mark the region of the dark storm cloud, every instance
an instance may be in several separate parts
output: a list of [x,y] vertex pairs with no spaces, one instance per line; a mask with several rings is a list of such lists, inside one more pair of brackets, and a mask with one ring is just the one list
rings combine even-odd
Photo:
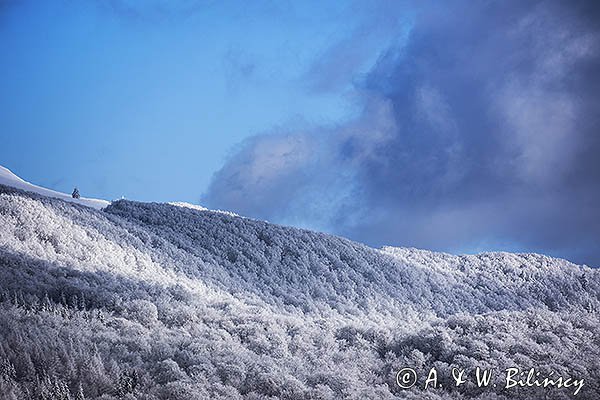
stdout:
[[[249,216],[329,230],[374,245],[406,245],[453,251],[500,249],[544,252],[600,266],[600,96],[599,10],[594,2],[501,2],[459,2],[438,4],[419,11],[406,44],[390,39],[390,46],[364,79],[354,81],[354,94],[364,107],[360,117],[336,127],[286,127],[268,135],[257,136],[242,144],[235,155],[216,173],[205,199],[209,206],[232,209]],[[327,60],[328,71],[345,59]]]

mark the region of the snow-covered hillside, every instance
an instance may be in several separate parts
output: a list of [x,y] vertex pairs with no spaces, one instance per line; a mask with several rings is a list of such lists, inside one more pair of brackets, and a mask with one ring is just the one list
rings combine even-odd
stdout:
[[[541,255],[500,253],[458,256],[404,248],[373,249],[346,239],[183,205],[115,201],[97,210],[45,196],[43,192],[11,184],[0,187],[0,398],[261,399],[360,399],[539,398],[573,398],[573,388],[479,388],[473,383],[452,387],[451,367],[504,369],[514,366],[585,379],[579,398],[600,398],[600,275],[597,270]],[[421,385],[428,370],[437,367],[442,388],[423,390],[422,385],[403,391],[396,383],[396,373],[405,366],[417,369]]]
[[85,198],[76,199],[69,195],[34,185],[25,181],[13,173],[8,169],[0,165],[0,185],[4,185],[40,194],[44,196],[52,197],[98,209],[104,208],[111,203],[105,200]]

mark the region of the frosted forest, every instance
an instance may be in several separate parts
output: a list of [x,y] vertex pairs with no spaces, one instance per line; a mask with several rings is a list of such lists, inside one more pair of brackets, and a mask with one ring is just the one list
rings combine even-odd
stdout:
[[0,0],[0,400],[600,400],[600,0],[252,0]]
[[[375,249],[339,237],[272,224],[227,213],[178,204],[143,203],[119,199],[101,210],[0,185],[0,399],[176,399],[432,399],[600,399],[600,274],[595,269],[536,254],[489,253],[458,256],[408,248]],[[470,371],[477,367],[501,370],[514,366],[583,379],[585,383],[576,397],[569,388],[516,387],[511,389],[479,387],[472,381],[456,387],[450,377],[455,365]],[[397,385],[397,372],[408,365],[419,373],[419,384],[407,390]],[[438,371],[440,387],[423,390],[423,381],[432,366]]]

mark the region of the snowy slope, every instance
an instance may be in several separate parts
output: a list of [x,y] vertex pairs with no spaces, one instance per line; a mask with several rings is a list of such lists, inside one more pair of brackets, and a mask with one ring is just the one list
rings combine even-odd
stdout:
[[[561,260],[534,254],[517,254],[501,253],[476,256],[453,256],[430,252],[386,248],[382,252],[339,237],[203,210],[175,207],[163,204],[116,201],[104,211],[133,224],[128,230],[158,237],[185,253],[185,257],[176,263],[179,270],[191,277],[199,277],[205,282],[212,282],[230,292],[252,293],[266,301],[284,307],[298,308],[306,312],[329,309],[370,318],[385,318],[401,311],[408,315],[408,308],[424,313],[444,315],[460,312],[486,312],[496,310],[553,307],[556,302],[566,306],[584,297],[580,281],[588,274],[598,277],[595,271]],[[564,295],[561,290],[567,284],[574,288]],[[404,259],[397,256],[400,251],[406,252]],[[197,259],[202,260],[203,268],[198,268]]]
[[437,391],[400,390],[395,383],[395,373],[404,366],[413,366],[421,373],[434,365],[448,377],[451,366],[505,368],[510,366],[535,367],[585,378],[587,384],[577,398],[600,398],[600,275],[597,270],[537,254],[490,253],[473,256],[458,256],[406,248],[373,249],[346,239],[184,205],[116,201],[101,210],[77,206],[42,194],[23,191],[0,185],[0,398],[74,398],[80,390],[87,399],[141,398],[146,399],[419,399],[486,398],[572,398],[572,391],[556,389],[539,392],[530,387],[511,392],[496,390],[483,391],[468,385],[456,390],[448,381]]
[[9,186],[23,190],[40,194],[44,196],[52,197],[98,209],[104,208],[110,204],[110,202],[104,200],[84,198],[75,199],[70,195],[58,192],[52,190],[37,186],[25,181],[14,174],[8,169],[0,165],[0,185],[4,185]]

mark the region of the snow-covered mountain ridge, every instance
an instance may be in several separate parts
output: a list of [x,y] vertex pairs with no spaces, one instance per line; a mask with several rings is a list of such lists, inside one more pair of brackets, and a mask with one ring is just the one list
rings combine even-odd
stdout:
[[[395,384],[395,372],[407,365],[423,371],[435,365],[441,372],[454,366],[470,368],[481,365],[500,369],[513,365],[561,371],[587,379],[579,399],[599,396],[600,338],[600,276],[597,270],[537,254],[488,253],[474,256],[458,256],[405,248],[373,249],[347,239],[188,206],[118,200],[97,209],[0,184],[0,394],[0,398],[67,398],[82,393],[86,398],[197,399],[207,398],[284,399],[395,398],[532,398],[539,394],[531,387],[512,392],[464,387],[425,392],[416,388],[404,392]],[[570,398],[572,392],[557,390],[546,393],[552,398]]]
[[78,198],[76,199],[69,195],[41,187],[25,181],[13,173],[8,169],[0,165],[0,185],[8,186],[31,192],[37,193],[44,196],[58,198],[62,200],[79,204],[98,209],[102,209],[111,203],[105,200],[85,198]]

